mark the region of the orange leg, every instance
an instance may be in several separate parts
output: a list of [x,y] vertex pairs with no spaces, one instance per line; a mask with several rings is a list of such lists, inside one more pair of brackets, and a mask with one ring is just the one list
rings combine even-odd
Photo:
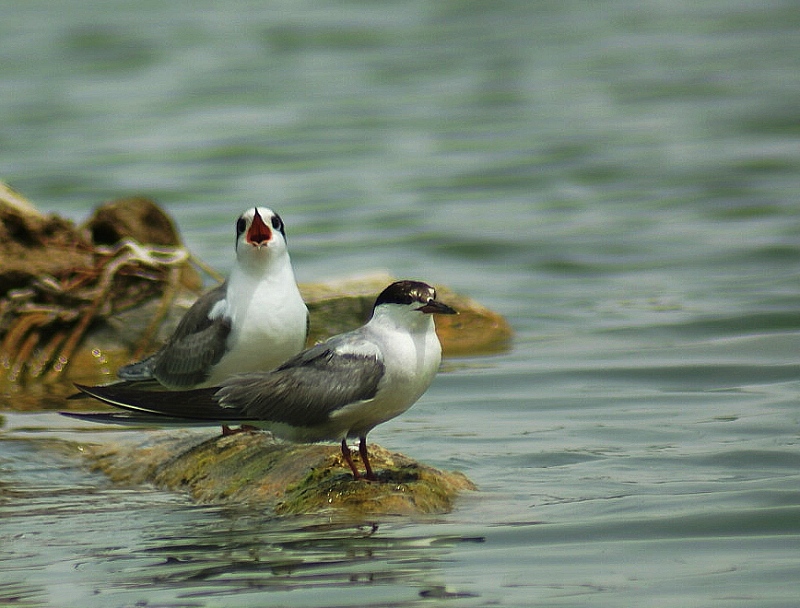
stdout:
[[365,466],[366,472],[366,479],[370,481],[377,481],[377,477],[374,473],[369,460],[366,440],[366,436],[361,436],[359,444],[359,451],[362,460]]
[[346,438],[341,441],[341,448],[342,454],[346,462],[349,466],[353,474],[354,480],[360,480],[362,477],[355,465],[353,461],[351,452],[347,444]]

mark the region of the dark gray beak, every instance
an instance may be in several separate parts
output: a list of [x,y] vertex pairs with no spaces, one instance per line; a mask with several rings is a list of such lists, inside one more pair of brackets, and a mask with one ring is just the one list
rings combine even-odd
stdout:
[[456,310],[445,304],[436,300],[432,299],[428,301],[428,303],[419,308],[415,309],[427,314],[459,314]]

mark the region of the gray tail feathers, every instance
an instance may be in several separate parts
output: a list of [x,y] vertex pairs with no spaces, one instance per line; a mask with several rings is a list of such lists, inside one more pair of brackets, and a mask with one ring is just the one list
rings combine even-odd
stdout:
[[122,379],[131,381],[144,380],[149,380],[154,378],[154,371],[156,364],[155,355],[152,355],[140,361],[123,366],[117,372],[117,376]]

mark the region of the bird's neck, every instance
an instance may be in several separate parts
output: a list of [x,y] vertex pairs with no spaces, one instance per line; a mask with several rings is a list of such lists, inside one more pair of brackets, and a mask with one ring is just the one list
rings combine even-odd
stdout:
[[228,282],[228,304],[232,316],[243,315],[245,310],[249,309],[252,302],[256,301],[267,307],[290,299],[300,299],[288,254],[269,261],[269,264],[254,264],[252,260],[248,260],[249,264],[240,262],[231,272]]
[[237,275],[243,278],[247,277],[251,280],[259,281],[268,279],[273,276],[277,278],[281,278],[285,277],[287,272],[291,274],[292,270],[291,263],[288,254],[284,252],[281,254],[275,255],[265,251],[261,252],[251,252],[246,255],[242,255],[238,256],[237,262],[230,276]]
[[384,311],[379,306],[375,311],[369,323],[376,331],[396,331],[413,334],[424,334],[435,331],[434,321],[432,315],[413,313],[401,316]]

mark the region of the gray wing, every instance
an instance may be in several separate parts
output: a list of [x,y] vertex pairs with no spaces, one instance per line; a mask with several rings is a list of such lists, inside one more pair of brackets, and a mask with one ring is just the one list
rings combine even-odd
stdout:
[[248,418],[300,426],[313,426],[325,423],[333,412],[349,404],[374,397],[385,368],[377,349],[371,354],[355,354],[351,352],[341,352],[336,347],[342,342],[335,339],[307,349],[272,372],[247,374],[232,378],[224,383],[215,396],[221,406],[239,412]]
[[214,306],[226,298],[227,282],[201,296],[186,313],[167,342],[159,351],[142,361],[125,366],[118,371],[118,376],[125,380],[140,380],[155,379],[168,388],[176,389],[192,387],[206,380],[209,376],[210,368],[220,360],[225,352],[227,338],[231,330],[230,320],[226,318],[211,319],[209,315]]

